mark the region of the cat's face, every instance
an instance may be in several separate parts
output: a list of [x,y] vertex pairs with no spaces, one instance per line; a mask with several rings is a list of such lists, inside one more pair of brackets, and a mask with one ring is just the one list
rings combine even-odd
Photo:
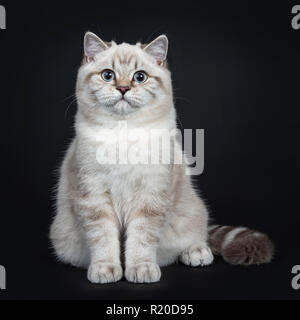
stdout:
[[131,45],[125,43],[118,45],[113,42],[109,44],[104,42],[92,33],[88,32],[85,36],[84,46],[85,50],[85,61],[79,70],[77,84],[77,99],[83,111],[91,117],[96,117],[102,114],[118,115],[119,116],[131,114],[145,108],[157,108],[165,101],[166,97],[172,96],[171,81],[170,74],[165,65],[167,52],[168,40],[164,35],[159,37],[144,48],[141,44]]

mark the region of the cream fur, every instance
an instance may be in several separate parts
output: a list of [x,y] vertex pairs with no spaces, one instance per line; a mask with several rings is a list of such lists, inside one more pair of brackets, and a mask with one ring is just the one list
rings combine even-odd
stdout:
[[[178,259],[190,266],[207,265],[214,260],[207,243],[208,212],[202,200],[193,187],[190,176],[185,174],[185,165],[166,164],[152,165],[132,165],[128,164],[100,165],[96,160],[96,151],[103,143],[101,134],[103,129],[118,131],[119,120],[126,121],[129,129],[142,128],[147,131],[164,128],[171,130],[176,128],[176,114],[173,102],[171,76],[162,59],[166,57],[167,41],[165,36],[159,37],[158,43],[152,42],[150,52],[140,44],[134,45],[113,43],[104,45],[95,35],[88,33],[85,38],[85,63],[79,68],[76,92],[78,104],[78,110],[75,123],[76,135],[67,152],[61,168],[57,196],[57,211],[51,227],[50,237],[57,256],[63,262],[88,269],[88,279],[95,283],[115,282],[122,278],[123,270],[127,280],[133,282],[158,282],[161,276],[160,267],[174,263]],[[131,80],[136,70],[143,70],[150,76],[144,84],[132,84]],[[112,69],[116,75],[116,80],[108,84],[101,78],[100,74],[103,69]],[[132,87],[126,94],[127,101],[121,100],[121,93],[115,88],[119,85]],[[176,152],[181,152],[181,147],[177,142],[175,146]],[[124,250],[124,264],[120,257]],[[147,149],[147,140],[143,146]]]

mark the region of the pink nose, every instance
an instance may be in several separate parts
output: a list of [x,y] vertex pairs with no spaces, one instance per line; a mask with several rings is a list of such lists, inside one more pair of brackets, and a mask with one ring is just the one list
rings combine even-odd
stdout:
[[118,86],[117,88],[122,94],[123,95],[129,90],[130,90],[129,86]]

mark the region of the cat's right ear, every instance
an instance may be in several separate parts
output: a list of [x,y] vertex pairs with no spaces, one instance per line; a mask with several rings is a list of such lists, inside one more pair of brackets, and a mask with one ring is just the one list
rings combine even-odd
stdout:
[[108,49],[108,47],[105,42],[101,40],[98,36],[91,32],[87,32],[84,37],[84,49],[85,61],[87,62],[94,61],[95,56],[99,53],[107,49]]

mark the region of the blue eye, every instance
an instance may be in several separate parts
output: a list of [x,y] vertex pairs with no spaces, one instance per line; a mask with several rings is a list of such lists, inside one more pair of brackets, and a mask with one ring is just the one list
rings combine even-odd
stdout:
[[141,83],[145,82],[148,78],[147,74],[146,73],[142,71],[139,71],[135,73],[133,79],[134,77],[134,79],[137,83]]
[[114,80],[115,76],[115,73],[111,70],[107,69],[103,71],[101,75],[103,80],[107,82],[109,82],[113,80]]

